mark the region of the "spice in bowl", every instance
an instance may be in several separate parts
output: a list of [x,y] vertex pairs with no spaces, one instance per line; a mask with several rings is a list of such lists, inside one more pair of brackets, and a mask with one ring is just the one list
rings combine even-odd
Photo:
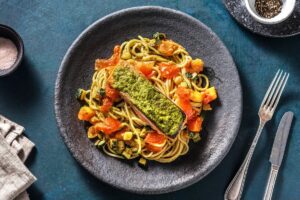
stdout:
[[274,17],[280,13],[282,8],[282,1],[280,0],[255,0],[255,7],[258,14],[263,17],[269,19]]
[[17,59],[18,53],[17,47],[15,45],[12,41],[6,38],[2,37],[0,37],[0,70],[4,70],[8,69],[13,66]]

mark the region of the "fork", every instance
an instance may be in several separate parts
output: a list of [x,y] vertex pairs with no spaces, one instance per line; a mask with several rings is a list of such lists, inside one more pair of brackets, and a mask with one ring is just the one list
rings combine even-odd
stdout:
[[243,162],[238,171],[229,185],[225,193],[224,198],[226,200],[237,200],[241,199],[243,189],[249,165],[254,151],[257,143],[265,124],[271,119],[277,106],[281,96],[289,77],[289,74],[280,70],[278,70],[269,87],[266,93],[260,106],[258,114],[259,116],[259,126],[250,148]]

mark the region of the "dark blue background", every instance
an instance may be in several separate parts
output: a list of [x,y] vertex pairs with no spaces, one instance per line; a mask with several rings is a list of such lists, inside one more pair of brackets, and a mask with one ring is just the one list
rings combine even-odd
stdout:
[[[204,0],[198,1],[145,1],[130,0],[124,1],[101,0],[85,1],[58,0],[44,1],[1,0],[0,5],[0,23],[9,25],[19,32],[25,42],[25,57],[23,63],[15,73],[8,77],[0,78],[0,113],[25,126],[27,135],[37,146],[27,163],[31,171],[37,176],[38,181],[28,190],[32,199],[159,199],[222,199],[225,189],[241,163],[250,145],[258,124],[257,111],[268,85],[279,67],[291,73],[289,81],[282,100],[272,121],[268,123],[258,144],[247,180],[243,199],[261,199],[270,167],[268,160],[277,126],[283,113],[288,110],[294,111],[296,116],[293,126],[282,167],[280,171],[275,190],[274,199],[294,200],[300,198],[300,126],[298,118],[300,111],[300,94],[299,90],[300,78],[300,37],[281,39],[267,38],[253,34],[238,25],[228,13],[221,1]],[[117,190],[95,179],[74,160],[64,144],[57,128],[55,118],[53,106],[54,94],[54,84],[60,63],[66,51],[74,39],[89,25],[96,20],[110,13],[121,9],[141,5],[158,5],[180,10],[193,16],[212,28],[226,45],[234,58],[240,74],[243,88],[244,106],[242,124],[236,140],[230,152],[216,169],[205,178],[196,184],[180,191],[162,195],[148,196],[137,195]]]

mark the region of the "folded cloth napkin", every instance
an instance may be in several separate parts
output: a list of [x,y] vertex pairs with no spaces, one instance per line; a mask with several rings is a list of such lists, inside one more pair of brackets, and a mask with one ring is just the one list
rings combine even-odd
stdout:
[[21,135],[25,128],[17,124],[0,115],[0,196],[1,200],[10,200],[14,199],[19,200],[29,200],[28,194],[25,190],[37,179],[27,168],[23,163],[27,158],[34,146],[34,144],[29,139],[22,135]]

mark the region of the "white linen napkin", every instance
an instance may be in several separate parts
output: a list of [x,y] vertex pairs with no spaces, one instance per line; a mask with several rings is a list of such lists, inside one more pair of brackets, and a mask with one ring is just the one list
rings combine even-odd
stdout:
[[35,181],[36,181],[36,177],[31,173],[23,163],[26,160],[34,146],[34,144],[29,139],[22,135],[25,128],[17,124],[0,115],[0,195],[1,199],[6,200],[10,200],[14,199],[19,200],[29,200],[28,194],[25,190]]

